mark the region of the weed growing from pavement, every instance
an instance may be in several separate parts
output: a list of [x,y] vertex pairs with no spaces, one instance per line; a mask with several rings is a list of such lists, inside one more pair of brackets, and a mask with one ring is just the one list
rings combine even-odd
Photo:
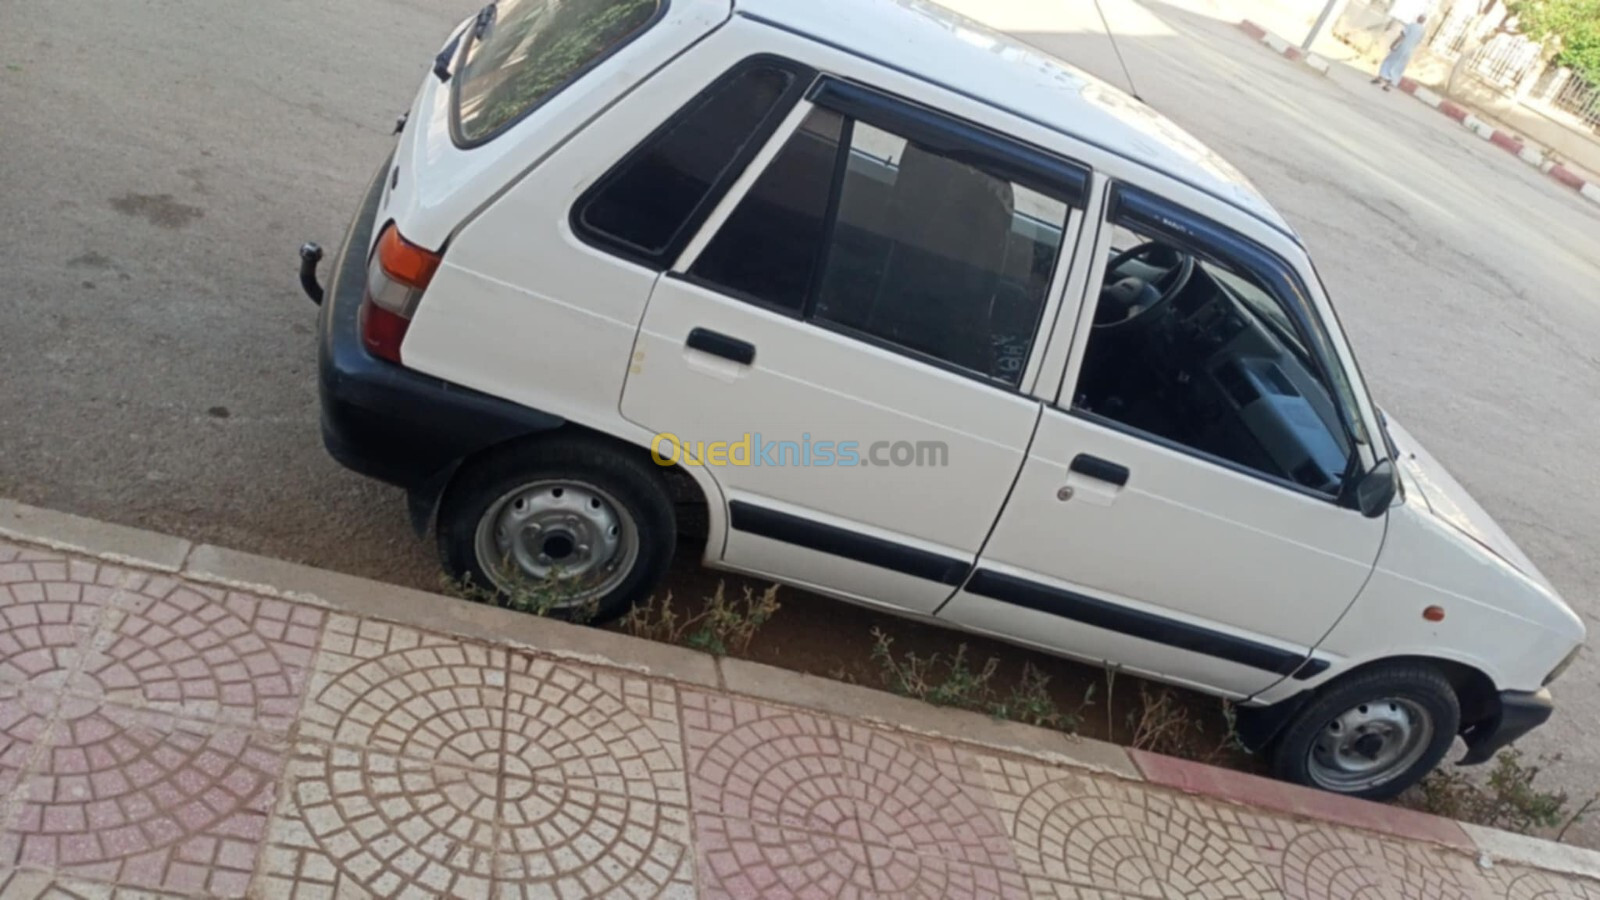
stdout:
[[742,598],[729,599],[723,582],[719,581],[713,594],[698,613],[683,617],[675,607],[671,591],[658,598],[654,597],[630,611],[622,620],[622,628],[631,635],[661,642],[685,645],[718,656],[746,653],[756,633],[782,607],[777,598],[779,587],[774,583],[757,595],[749,586],[744,587]]
[[1127,712],[1126,724],[1131,735],[1128,745],[1134,748],[1162,754],[1192,758],[1202,762],[1215,763],[1231,752],[1246,752],[1236,730],[1236,713],[1232,703],[1221,699],[1221,716],[1225,727],[1214,744],[1207,740],[1205,722],[1193,714],[1191,708],[1183,705],[1179,695],[1169,687],[1140,682],[1137,704]]
[[1003,700],[990,704],[988,711],[998,718],[1021,722],[1025,724],[1052,728],[1069,733],[1076,733],[1082,725],[1082,711],[1093,703],[1095,688],[1093,682],[1088,686],[1077,710],[1066,712],[1058,710],[1048,690],[1049,677],[1030,663],[1025,663],[1017,684]]
[[597,598],[575,603],[576,598],[582,591],[582,584],[555,576],[541,580],[520,578],[513,581],[507,588],[498,590],[478,585],[469,578],[454,579],[448,576],[440,576],[445,591],[466,600],[539,616],[557,616],[579,624],[592,621],[597,607]]
[[1565,822],[1561,833],[1586,814],[1596,801],[1592,799],[1570,817],[1566,813],[1568,795],[1564,792],[1539,791],[1533,784],[1544,767],[1524,762],[1522,751],[1512,747],[1502,752],[1482,783],[1452,768],[1440,768],[1429,774],[1416,790],[1413,803],[1422,810],[1449,818],[1526,834],[1538,829],[1550,829]]
[[1170,755],[1180,755],[1188,746],[1188,738],[1193,727],[1188,709],[1179,705],[1172,691],[1165,686],[1152,689],[1148,683],[1140,682],[1139,687],[1139,703],[1127,713],[1126,724],[1131,734],[1129,745],[1134,748]]
[[875,642],[871,657],[879,666],[884,684],[894,692],[933,704],[982,712],[997,718],[1073,733],[1080,727],[1082,710],[1093,703],[1094,685],[1090,685],[1079,708],[1070,712],[1060,710],[1048,691],[1050,677],[1029,663],[1025,665],[1016,685],[1003,694],[993,684],[1000,660],[992,657],[980,667],[974,669],[966,657],[967,645],[959,645],[954,653],[920,656],[911,651],[898,656],[893,649],[893,638],[875,627],[872,632]]
[[1104,668],[1107,687],[1106,715],[1107,731],[1107,741],[1116,742],[1113,712],[1115,696],[1116,679],[1119,667],[1107,661]]

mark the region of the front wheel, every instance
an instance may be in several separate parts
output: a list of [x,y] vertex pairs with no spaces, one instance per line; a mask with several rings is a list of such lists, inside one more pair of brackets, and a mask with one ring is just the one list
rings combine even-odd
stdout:
[[672,507],[658,475],[641,462],[598,441],[551,439],[499,450],[460,473],[442,501],[437,529],[441,556],[447,572],[456,579],[492,590],[538,612],[566,618],[606,621],[620,616],[653,589],[669,563],[677,535]]
[[1448,679],[1426,664],[1396,663],[1370,669],[1329,686],[1286,724],[1268,757],[1277,778],[1345,795],[1375,800],[1392,798],[1415,784],[1438,765],[1452,744],[1460,723],[1459,701]]

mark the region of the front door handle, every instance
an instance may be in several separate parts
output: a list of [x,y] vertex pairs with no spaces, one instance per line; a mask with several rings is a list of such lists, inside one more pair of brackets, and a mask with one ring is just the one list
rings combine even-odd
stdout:
[[1069,470],[1090,478],[1106,482],[1119,487],[1126,485],[1131,471],[1125,466],[1088,454],[1078,454],[1069,465]]
[[686,347],[730,360],[743,365],[750,365],[755,357],[756,349],[753,344],[712,330],[696,327],[689,334],[685,343]]

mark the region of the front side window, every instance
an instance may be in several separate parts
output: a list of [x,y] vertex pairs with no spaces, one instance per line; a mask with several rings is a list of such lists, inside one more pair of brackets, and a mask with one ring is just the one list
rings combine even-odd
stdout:
[[492,17],[482,18],[481,36],[474,36],[479,26],[469,26],[465,59],[456,78],[457,130],[463,143],[481,142],[518,118],[651,24],[662,0],[499,0],[492,8]]
[[1249,263],[1229,259],[1170,234],[1151,234],[1132,222],[1114,221],[1112,245],[1072,403],[1072,408],[1276,479],[1333,497],[1340,492],[1353,448],[1339,408],[1340,394],[1329,382],[1286,301]]
[[789,140],[690,269],[690,277],[740,297],[777,308],[820,324],[1011,387],[1018,384],[1038,327],[1067,224],[1067,203],[993,172],[966,153],[959,159],[894,132],[826,109],[816,109]]

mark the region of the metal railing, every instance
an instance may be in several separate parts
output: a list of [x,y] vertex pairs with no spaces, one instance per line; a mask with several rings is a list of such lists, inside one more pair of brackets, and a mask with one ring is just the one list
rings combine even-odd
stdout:
[[1448,59],[1453,60],[1459,56],[1468,40],[1478,16],[1472,4],[1462,3],[1450,9],[1430,40],[1429,45],[1433,52]]
[[1553,93],[1549,100],[1550,105],[1581,119],[1592,129],[1600,132],[1600,88],[1569,70],[1560,69],[1557,74],[1563,81]]
[[1470,47],[1477,45],[1467,69],[1485,83],[1505,91],[1513,91],[1526,79],[1534,78],[1542,69],[1541,44],[1520,35],[1493,31],[1499,22],[1479,16],[1473,3],[1461,3],[1448,10],[1428,44],[1433,53],[1454,62]]
[[1541,55],[1542,45],[1521,35],[1499,33],[1490,38],[1476,53],[1471,63],[1473,73],[1489,83],[1503,89],[1514,89],[1525,78],[1534,76],[1542,63]]
[[1592,83],[1567,68],[1546,64],[1541,44],[1522,35],[1495,30],[1500,24],[1500,19],[1480,16],[1477,2],[1457,2],[1443,13],[1444,17],[1429,40],[1429,49],[1436,55],[1454,63],[1471,47],[1476,47],[1465,69],[1482,82],[1514,97],[1517,102],[1531,102],[1566,113],[1584,122],[1592,130],[1600,133],[1600,84]]

